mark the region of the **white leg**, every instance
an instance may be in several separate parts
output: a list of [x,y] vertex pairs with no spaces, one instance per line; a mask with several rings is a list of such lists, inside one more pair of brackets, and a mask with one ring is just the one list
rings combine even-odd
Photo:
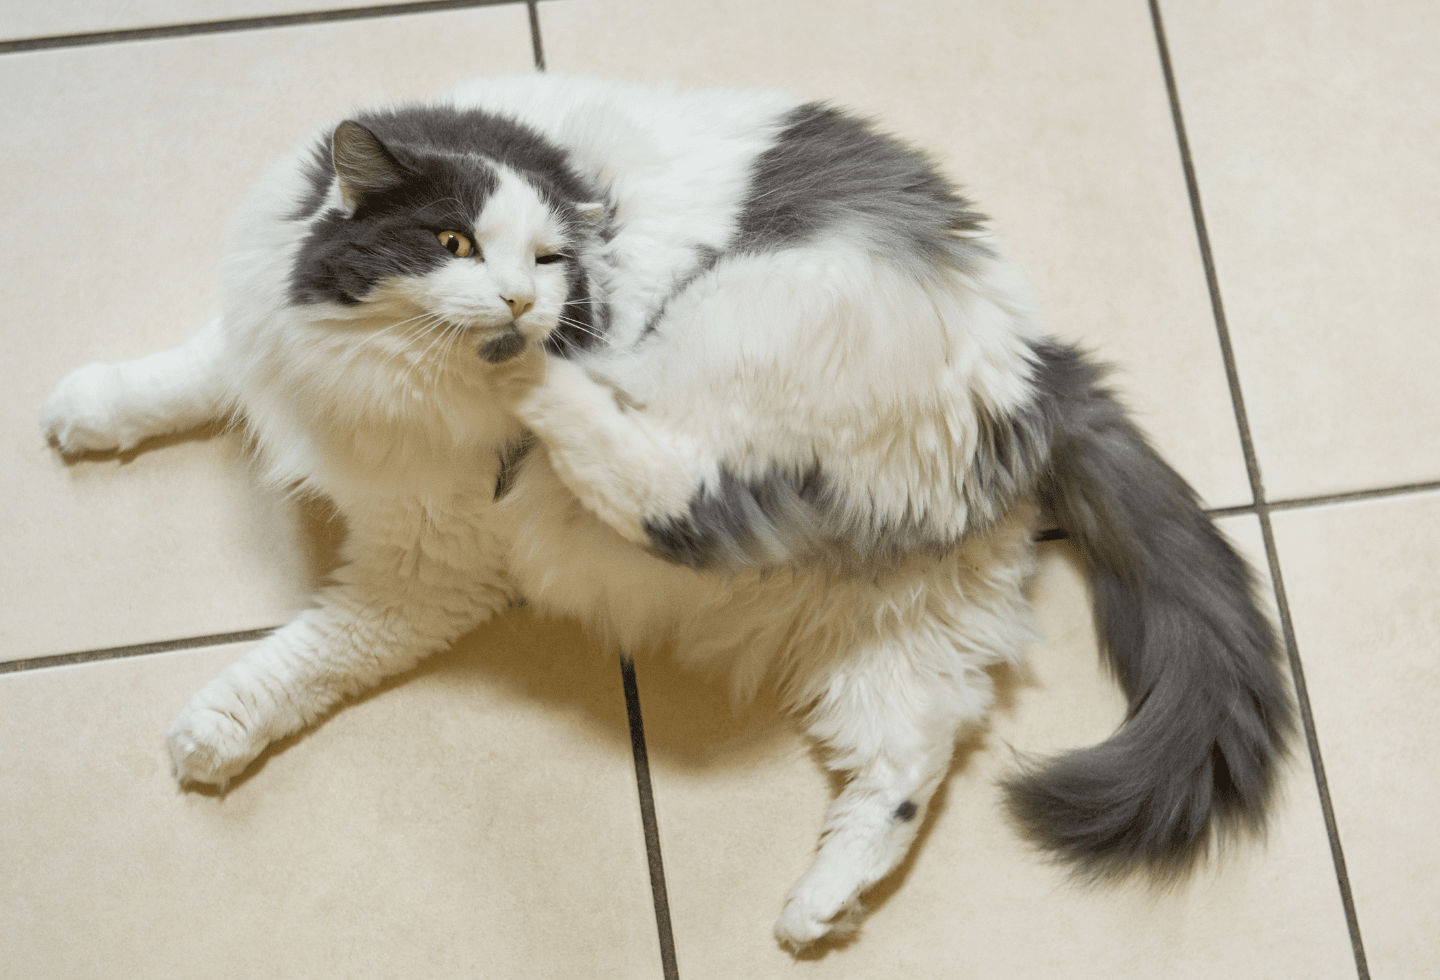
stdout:
[[982,668],[963,663],[964,655],[949,650],[939,662],[927,664],[923,645],[892,639],[844,659],[807,687],[819,687],[819,698],[805,719],[807,731],[829,751],[829,766],[846,774],[848,783],[829,809],[815,860],[791,891],[776,926],[776,937],[796,951],[827,935],[843,935],[856,929],[863,912],[859,896],[900,864],[914,840],[931,798],[946,774],[960,730],[984,721],[992,700],[992,680]]
[[226,416],[228,409],[220,319],[216,318],[187,342],[173,349],[118,363],[89,363],[67,374],[44,404],[42,424],[47,437],[66,455],[92,451],[128,450],[147,438],[184,431]]
[[225,786],[271,743],[307,727],[342,701],[416,665],[424,657],[442,649],[507,604],[511,596],[500,579],[497,561],[454,562],[426,554],[425,541],[406,548],[378,543],[346,545],[357,557],[335,574],[337,584],[319,593],[319,604],[264,640],[202,689],[190,701],[168,731],[168,745],[178,780]]

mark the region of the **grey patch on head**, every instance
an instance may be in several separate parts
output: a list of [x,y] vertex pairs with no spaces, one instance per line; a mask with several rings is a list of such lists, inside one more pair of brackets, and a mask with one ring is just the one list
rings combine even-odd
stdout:
[[[398,144],[382,154],[370,153],[349,190],[358,195],[352,214],[335,208],[317,214],[298,250],[290,281],[291,301],[297,306],[330,301],[353,306],[363,302],[376,285],[389,278],[420,276],[456,258],[438,242],[437,231],[454,230],[469,235],[474,218],[498,185],[497,171],[485,161],[410,150]],[[346,131],[353,137],[363,128],[353,122]],[[366,191],[358,183],[367,173],[371,189]],[[382,176],[376,168],[390,167]],[[380,137],[364,128],[373,140]]]
[[526,345],[526,339],[512,326],[507,332],[491,339],[480,345],[477,352],[482,359],[490,363],[498,364],[509,360],[521,353]]
[[525,432],[519,437],[503,446],[498,453],[498,468],[493,500],[497,501],[506,495],[513,485],[520,465],[537,443],[537,439],[531,432]]
[[909,800],[905,800],[898,806],[894,812],[894,818],[901,822],[908,822],[914,819],[918,812],[918,808],[915,803]]
[[[352,306],[363,302],[377,283],[389,278],[422,275],[447,261],[460,261],[437,242],[437,232],[449,230],[472,235],[472,223],[498,185],[497,164],[507,167],[529,183],[565,229],[567,254],[588,248],[607,232],[604,215],[598,228],[594,216],[587,218],[583,206],[604,198],[571,164],[569,154],[535,130],[503,115],[445,105],[418,105],[360,114],[340,124],[301,167],[309,186],[292,217],[312,222],[297,254],[290,281],[291,302],[298,305],[332,301]],[[593,314],[578,315],[590,303],[584,273],[567,274],[574,312],[565,315],[585,327],[567,339],[568,346],[583,346],[582,333],[597,330]],[[323,210],[326,196],[338,179],[352,208]]]
[[666,314],[671,303],[697,281],[714,269],[724,254],[721,250],[702,244],[697,244],[692,247],[696,254],[696,261],[683,272],[677,276],[669,291],[658,307],[647,320],[646,325],[641,335],[641,340],[654,333]]
[[934,530],[913,514],[891,519],[850,501],[828,481],[817,462],[804,470],[771,465],[758,477],[742,478],[722,464],[715,483],[701,486],[684,512],[645,522],[651,552],[666,560],[700,570],[730,572],[814,561],[849,570],[889,565],[912,553],[944,554],[958,545],[958,539]]
[[735,252],[765,252],[806,244],[835,229],[859,230],[877,249],[893,258],[962,266],[985,247],[971,237],[982,230],[984,219],[921,152],[877,130],[868,122],[824,104],[810,103],[788,112],[774,144],[756,158],[731,247]]

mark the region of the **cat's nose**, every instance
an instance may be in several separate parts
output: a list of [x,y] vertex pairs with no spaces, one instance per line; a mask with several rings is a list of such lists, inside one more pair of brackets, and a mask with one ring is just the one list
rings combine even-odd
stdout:
[[502,300],[506,303],[510,310],[513,318],[517,318],[529,311],[533,307],[534,301],[533,297],[523,296],[510,297],[502,296]]

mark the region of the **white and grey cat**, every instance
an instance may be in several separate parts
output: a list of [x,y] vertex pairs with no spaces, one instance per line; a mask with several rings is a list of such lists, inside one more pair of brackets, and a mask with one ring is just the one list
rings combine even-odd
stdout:
[[632,654],[670,643],[683,663],[729,674],[738,697],[773,683],[846,783],[829,811],[813,865],[791,891],[775,929],[795,949],[856,924],[861,894],[900,863],[949,764],[958,732],[984,722],[993,694],[987,667],[1016,660],[1032,638],[1025,588],[1042,513],[1066,528],[1092,574],[1102,644],[1131,704],[1128,722],[1106,743],[1051,759],[1007,784],[1013,814],[1033,838],[1089,875],[1183,871],[1207,851],[1215,832],[1260,827],[1292,720],[1271,628],[1253,600],[1250,572],[1198,508],[1189,487],[1153,452],[1079,352],[1040,334],[1021,280],[970,206],[923,156],[843,111],[761,92],[676,90],[535,74],[469,83],[439,103],[362,112],[323,133],[267,175],[245,208],[226,270],[222,313],[182,347],[119,364],[87,364],[65,378],[45,406],[44,429],[63,452],[126,449],[150,437],[229,417],[242,421],[277,487],[330,499],[347,520],[344,562],[315,604],[194,695],[167,735],[179,780],[224,785],[265,749],[381,679],[408,669],[521,597],[542,613],[577,618],[606,644]]

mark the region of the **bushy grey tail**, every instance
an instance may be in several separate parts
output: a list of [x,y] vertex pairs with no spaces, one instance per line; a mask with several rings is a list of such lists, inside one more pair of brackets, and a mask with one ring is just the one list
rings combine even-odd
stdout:
[[1016,775],[1007,784],[1009,810],[1034,840],[1089,878],[1113,877],[1144,869],[1164,878],[1183,873],[1205,854],[1213,837],[1261,830],[1294,720],[1273,628],[1257,605],[1251,571],[1201,510],[1190,486],[1158,456],[1101,381],[1103,372],[1074,349],[1048,341],[1036,349],[1049,452],[1038,482],[1041,497],[1089,566],[1101,645],[1129,701],[1128,719],[1115,735],[1099,745],[1062,754]]

